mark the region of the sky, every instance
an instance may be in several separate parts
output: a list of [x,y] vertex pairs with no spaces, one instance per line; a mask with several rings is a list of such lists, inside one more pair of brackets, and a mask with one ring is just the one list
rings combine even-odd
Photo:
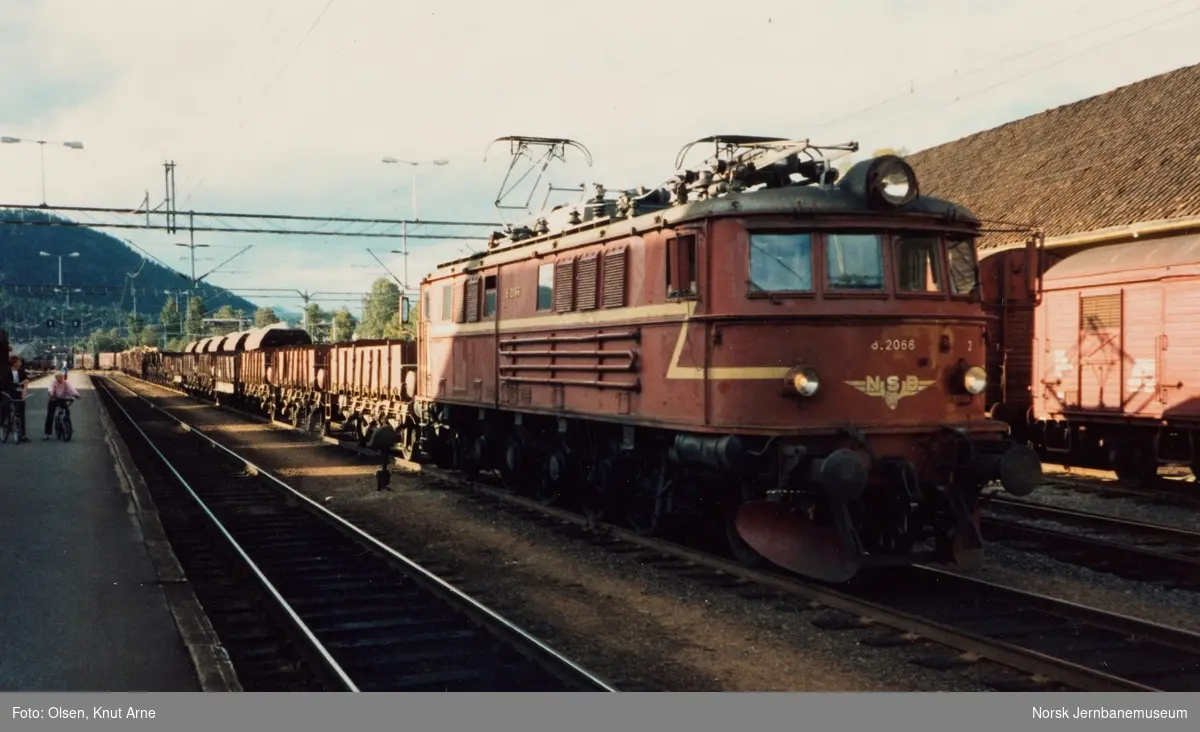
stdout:
[[[562,136],[583,142],[595,158],[590,169],[577,153],[550,167],[544,179],[558,186],[600,182],[611,188],[659,185],[674,173],[675,156],[685,143],[712,134],[777,135],[831,144],[857,141],[865,152],[884,147],[919,150],[1200,61],[1200,0],[1014,0],[992,3],[939,0],[819,2],[804,0],[745,0],[735,5],[697,0],[612,0],[600,4],[542,0],[441,0],[423,4],[359,0],[0,0],[0,136],[84,143],[84,150],[45,145],[45,199],[52,205],[130,207],[164,201],[163,161],[175,161],[176,210],[491,222],[523,218],[492,206],[510,162],[507,144],[487,145],[506,135]],[[385,272],[369,249],[399,278],[405,270],[399,239],[196,233],[198,275],[247,246],[253,247],[208,278],[257,302],[299,309],[300,299],[254,294],[246,288],[282,288],[313,292],[364,292]],[[36,144],[0,144],[0,204],[40,204],[44,174]],[[408,282],[414,287],[424,273],[483,242],[409,239]],[[183,234],[107,229],[184,272],[190,270]],[[381,163],[384,156],[417,161],[417,214],[412,211],[412,167]],[[318,296],[322,307],[359,306],[355,296]],[[504,202],[523,203],[530,192],[524,187]]]

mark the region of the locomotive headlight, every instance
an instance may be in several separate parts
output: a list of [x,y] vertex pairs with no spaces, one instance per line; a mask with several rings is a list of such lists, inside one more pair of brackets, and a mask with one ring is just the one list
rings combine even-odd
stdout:
[[986,372],[982,367],[975,366],[967,370],[963,377],[963,386],[971,395],[976,395],[984,391],[987,386],[987,377]]
[[877,166],[871,172],[871,179],[875,193],[887,203],[893,206],[904,206],[918,196],[918,187],[914,171],[908,164],[898,157],[892,156],[880,157]]
[[819,386],[819,379],[815,371],[808,367],[800,367],[793,370],[790,376],[790,387],[802,396],[811,396],[818,392]]

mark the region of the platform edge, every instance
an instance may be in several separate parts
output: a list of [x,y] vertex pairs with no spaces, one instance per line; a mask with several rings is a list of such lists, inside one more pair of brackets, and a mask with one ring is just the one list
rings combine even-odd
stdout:
[[[193,663],[203,692],[239,692],[243,690],[231,661],[185,575],[169,543],[144,478],[136,466],[105,402],[98,398],[100,416],[107,444],[114,457],[121,485],[130,495],[143,535],[143,540],[159,580],[159,587],[174,618],[177,629]],[[94,387],[98,377],[93,373],[87,373]]]

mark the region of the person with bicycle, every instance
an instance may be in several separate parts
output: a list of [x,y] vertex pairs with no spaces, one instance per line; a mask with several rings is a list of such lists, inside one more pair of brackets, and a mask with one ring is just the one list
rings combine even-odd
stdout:
[[25,420],[25,399],[28,393],[29,378],[20,356],[13,355],[10,359],[11,380],[5,393],[6,398],[1,400],[3,404],[3,409],[0,413],[3,417],[15,416],[19,419],[20,427],[20,434],[15,435],[17,442],[30,442],[26,435]]
[[51,440],[54,418],[59,407],[65,408],[71,401],[80,398],[78,391],[69,383],[62,370],[55,374],[54,380],[47,389],[49,398],[45,422],[45,432],[43,441]]

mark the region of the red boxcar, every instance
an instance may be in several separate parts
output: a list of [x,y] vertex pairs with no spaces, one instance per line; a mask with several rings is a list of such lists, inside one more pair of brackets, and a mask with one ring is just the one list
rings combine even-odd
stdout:
[[1200,235],[1178,239],[1101,247],[1075,254],[1045,271],[1043,300],[1037,311],[1035,339],[1034,416],[1044,431],[1047,448],[1080,450],[1080,442],[1103,451],[1120,478],[1141,481],[1155,474],[1160,462],[1189,462],[1194,472],[1200,469],[1193,443],[1200,425],[1200,382],[1190,378],[1200,372],[1200,270]]

